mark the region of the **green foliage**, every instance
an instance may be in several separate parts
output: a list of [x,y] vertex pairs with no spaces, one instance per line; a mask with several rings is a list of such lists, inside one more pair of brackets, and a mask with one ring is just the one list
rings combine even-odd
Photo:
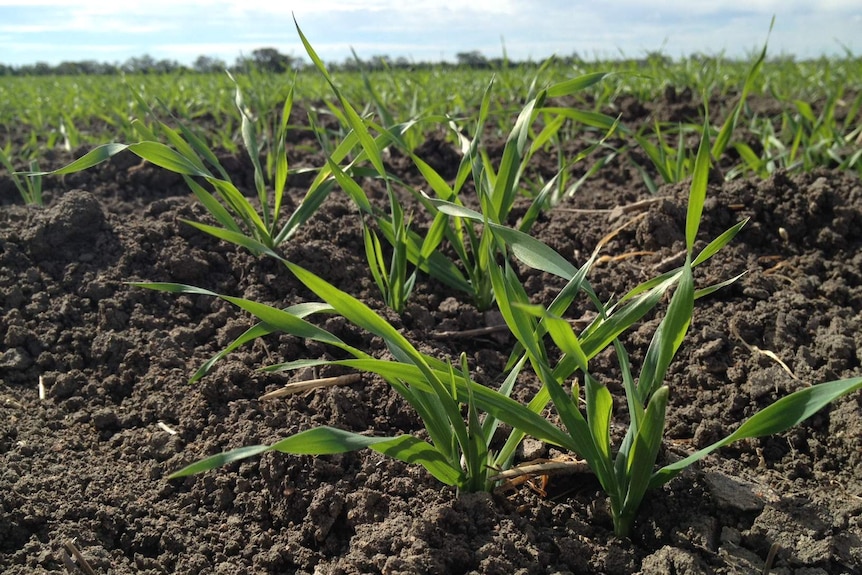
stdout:
[[[294,234],[296,229],[310,217],[332,188],[331,174],[324,170],[311,186],[303,203],[285,223],[280,223],[283,197],[289,172],[286,145],[287,131],[294,98],[293,86],[289,90],[281,107],[281,116],[273,135],[265,170],[259,158],[262,152],[258,129],[247,107],[238,82],[231,77],[234,83],[236,109],[241,118],[242,140],[254,168],[254,183],[259,207],[255,206],[233,182],[214,151],[190,128],[177,120],[178,130],[157,119],[150,127],[138,118],[130,123],[141,140],[131,144],[102,144],[61,169],[34,175],[60,175],[78,172],[94,166],[121,152],[128,151],[157,166],[182,175],[188,186],[218,225],[187,221],[190,225],[221,239],[240,245],[258,254],[271,253]],[[140,105],[150,115],[156,115],[139,94],[134,93]],[[209,184],[209,191],[199,181]]]
[[[672,184],[691,176],[696,168],[697,160],[687,151],[692,148],[686,144],[685,137],[698,130],[697,126],[690,124],[686,125],[681,123],[676,127],[677,143],[676,149],[666,142],[662,134],[662,126],[657,120],[654,125],[653,134],[658,143],[653,144],[649,137],[642,132],[634,136],[635,141],[648,158],[665,183]],[[716,160],[723,157],[729,145],[741,113],[745,106],[747,98],[754,88],[766,57],[767,47],[766,42],[759,56],[751,65],[747,73],[739,99],[727,115],[725,121],[719,129],[711,150],[711,156]],[[633,162],[640,173],[649,191],[655,195],[658,185],[643,165]],[[700,139],[708,138],[709,123],[705,121]],[[734,143],[734,147],[741,156],[745,154],[740,148],[746,144]],[[775,22],[773,17],[770,32]]]
[[[533,156],[549,142],[557,139],[566,121],[580,122],[606,131],[606,139],[618,125],[613,119],[603,114],[582,112],[573,108],[549,107],[544,105],[548,98],[569,97],[600,82],[606,75],[600,72],[567,80],[539,90],[521,109],[513,126],[509,132],[501,156],[496,162],[492,161],[483,142],[490,107],[493,84],[489,84],[483,97],[473,138],[469,140],[453,121],[448,126],[459,139],[463,155],[453,185],[449,184],[437,171],[410,150],[409,155],[436,197],[429,201],[437,219],[442,214],[446,219],[445,236],[466,273],[466,278],[455,277],[446,283],[461,285],[466,281],[476,306],[481,310],[489,308],[495,299],[488,271],[496,254],[489,236],[482,232],[485,223],[504,225],[509,223],[516,199],[524,196],[523,176]],[[561,152],[559,172],[534,195],[517,228],[528,232],[541,212],[551,207],[570,192],[563,192],[559,183],[575,163],[582,160],[600,146],[600,141],[569,160],[564,160]],[[461,192],[471,176],[482,215],[465,207]],[[534,129],[540,116],[544,119],[537,133]]]
[[[862,104],[862,94],[856,94],[852,100],[845,100],[843,87],[823,101],[819,114],[815,113],[814,106],[799,98],[788,103],[778,119],[754,116],[747,127],[759,152],[746,142],[733,142],[733,147],[742,160],[742,164],[735,169],[735,174],[750,172],[761,178],[766,178],[778,169],[811,171],[816,168],[825,166],[841,170],[854,170],[862,175],[862,125],[858,121],[860,108]],[[835,118],[840,109],[845,118],[840,122]]]
[[[665,140],[662,126],[656,121],[652,134],[657,142],[653,143],[643,129],[640,134],[635,134],[633,137],[665,184],[671,184],[678,183],[691,175],[694,165],[694,159],[690,154],[690,147],[686,142],[686,137],[695,131],[691,126],[681,124],[669,132],[676,135],[676,149]],[[643,166],[635,162],[635,166],[640,173],[649,191],[654,194],[658,191],[658,185]]]

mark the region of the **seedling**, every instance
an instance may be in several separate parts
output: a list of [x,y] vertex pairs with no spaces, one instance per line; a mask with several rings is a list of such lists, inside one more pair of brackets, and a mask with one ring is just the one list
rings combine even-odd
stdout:
[[[510,329],[518,340],[543,386],[542,391],[533,401],[535,409],[543,409],[547,402],[542,395],[546,392],[575,446],[574,450],[592,469],[608,496],[616,535],[627,536],[646,491],[664,484],[686,467],[719,448],[740,439],[757,437],[780,432],[803,421],[831,401],[862,387],[862,378],[834,381],[799,390],[754,415],[728,436],[678,462],[654,470],[661,446],[670,388],[663,384],[664,377],[691,324],[694,301],[698,294],[694,287],[692,268],[720,250],[739,230],[744,222],[728,230],[696,256],[693,250],[706,194],[709,165],[708,139],[704,136],[699,147],[689,199],[685,233],[687,250],[685,263],[681,269],[641,285],[622,299],[633,297],[631,307],[658,296],[676,285],[665,316],[654,334],[637,381],[632,372],[627,353],[621,342],[615,336],[613,343],[621,370],[630,422],[623,441],[614,452],[610,444],[613,400],[609,391],[589,370],[590,351],[584,344],[596,331],[591,325],[579,337],[552,305],[550,310],[526,302],[521,287],[508,263],[494,268],[494,288],[499,295],[497,303]],[[512,251],[526,264],[571,279],[565,291],[582,284],[591,261],[576,272],[567,271],[563,258],[522,237],[520,249]],[[540,336],[546,332],[564,355],[556,366],[552,365]],[[601,318],[612,318],[612,309],[595,300]],[[703,290],[703,296],[735,279]],[[579,382],[572,378],[577,375],[583,382],[583,395]]]
[[[245,447],[204,459],[177,471],[170,478],[186,476],[268,451],[320,455],[370,448],[402,461],[422,465],[437,479],[462,491],[488,490],[493,486],[489,477],[495,473],[495,455],[490,446],[500,420],[512,423],[525,432],[554,441],[566,442],[566,436],[540,416],[508,397],[523,363],[512,370],[497,393],[473,382],[464,355],[454,365],[421,353],[394,328],[362,302],[339,290],[303,268],[285,261],[285,265],[311,290],[327,303],[283,310],[239,298],[218,295],[202,289],[176,284],[135,284],[144,287],[177,293],[194,293],[220,297],[255,315],[264,323],[256,327],[255,337],[276,330],[331,345],[351,355],[356,359],[338,361],[302,360],[272,366],[273,371],[323,365],[338,365],[378,374],[414,408],[428,433],[429,442],[410,435],[374,437],[325,426],[304,431],[273,444]],[[393,355],[393,360],[375,359],[299,316],[323,312],[337,313],[383,339]],[[467,417],[465,422],[461,409],[467,407]],[[480,422],[480,413],[487,414]]]
[[33,174],[20,174],[16,172],[9,157],[0,146],[0,163],[7,171],[13,183],[25,204],[41,206],[43,204],[42,195],[42,185],[41,174],[39,174],[39,168],[38,161],[34,159],[29,162],[30,169]]

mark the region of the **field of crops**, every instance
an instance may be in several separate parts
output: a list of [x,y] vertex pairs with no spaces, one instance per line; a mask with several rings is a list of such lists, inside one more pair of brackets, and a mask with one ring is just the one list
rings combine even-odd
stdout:
[[0,526],[0,571],[11,574],[68,573],[862,573],[862,60],[852,57],[803,63],[756,54],[749,61],[704,58],[502,65],[488,71],[451,66],[327,71],[307,45],[312,64],[294,74],[0,77]]

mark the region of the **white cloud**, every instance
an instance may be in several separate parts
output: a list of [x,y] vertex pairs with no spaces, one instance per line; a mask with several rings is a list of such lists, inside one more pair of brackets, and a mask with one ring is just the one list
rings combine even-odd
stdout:
[[457,52],[477,49],[492,57],[501,54],[501,39],[512,57],[541,59],[553,53],[608,57],[635,56],[660,48],[673,57],[697,52],[718,53],[722,51],[741,56],[762,45],[766,38],[773,13],[777,18],[770,40],[770,54],[796,53],[803,57],[842,51],[835,39],[857,50],[862,8],[857,0],[822,0],[816,3],[800,0],[725,0],[693,3],[686,0],[618,0],[612,3],[597,3],[584,0],[533,0],[529,3],[510,0],[445,0],[433,1],[357,0],[296,0],[276,3],[269,0],[137,0],[82,4],[80,0],[0,0],[0,34],[6,35],[0,62],[9,63],[10,54],[27,64],[36,58],[54,62],[70,58],[104,58],[106,44],[126,47],[111,54],[111,61],[149,53],[159,57],[189,60],[203,53],[229,60],[264,45],[301,57],[305,54],[293,29],[293,14],[323,59],[341,60],[349,56],[350,45],[363,57],[384,53],[421,59],[453,58]]

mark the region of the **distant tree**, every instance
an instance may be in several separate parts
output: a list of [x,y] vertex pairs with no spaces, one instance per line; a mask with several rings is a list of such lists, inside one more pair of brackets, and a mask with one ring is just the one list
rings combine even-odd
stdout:
[[138,73],[147,74],[152,72],[156,65],[156,60],[151,56],[147,54],[137,57],[131,57],[124,62],[121,67],[124,72],[131,73]]
[[485,68],[489,67],[488,61],[480,51],[475,50],[468,52],[460,52],[456,54],[456,60],[459,66],[464,66],[472,68]]
[[366,62],[357,57],[348,57],[340,64],[335,67],[343,71],[356,71],[362,68],[367,68],[368,66]]
[[165,59],[157,60],[151,56],[146,54],[142,56],[129,58],[122,64],[121,70],[128,73],[153,74],[163,74],[174,73],[185,68],[175,60]]
[[88,75],[104,74],[106,65],[93,60],[82,60],[75,63],[79,74]]
[[205,55],[201,55],[192,63],[192,69],[197,72],[204,73],[222,72],[227,69],[227,65],[223,60]]
[[389,66],[391,59],[389,55],[384,54],[372,55],[370,59],[366,64],[366,67],[375,70],[381,70]]
[[89,60],[84,62],[88,71],[90,68],[93,72],[86,72],[102,75],[118,74],[120,70],[119,65],[115,63],[98,62],[93,60]]
[[295,60],[292,56],[280,53],[276,48],[260,48],[252,51],[251,59],[251,63],[261,71],[276,73],[283,73],[293,68]]
[[82,61],[64,61],[53,67],[51,73],[61,75],[100,75],[116,73],[116,67],[110,64],[102,63],[92,60],[84,60]]
[[53,73],[53,69],[48,63],[44,62],[38,62],[32,66],[32,74],[37,75],[49,75]]
[[68,61],[64,61],[54,67],[54,73],[61,75],[78,75],[83,73],[81,63]]
[[153,72],[161,74],[168,74],[184,70],[186,68],[176,60],[164,59],[156,61],[153,67]]

